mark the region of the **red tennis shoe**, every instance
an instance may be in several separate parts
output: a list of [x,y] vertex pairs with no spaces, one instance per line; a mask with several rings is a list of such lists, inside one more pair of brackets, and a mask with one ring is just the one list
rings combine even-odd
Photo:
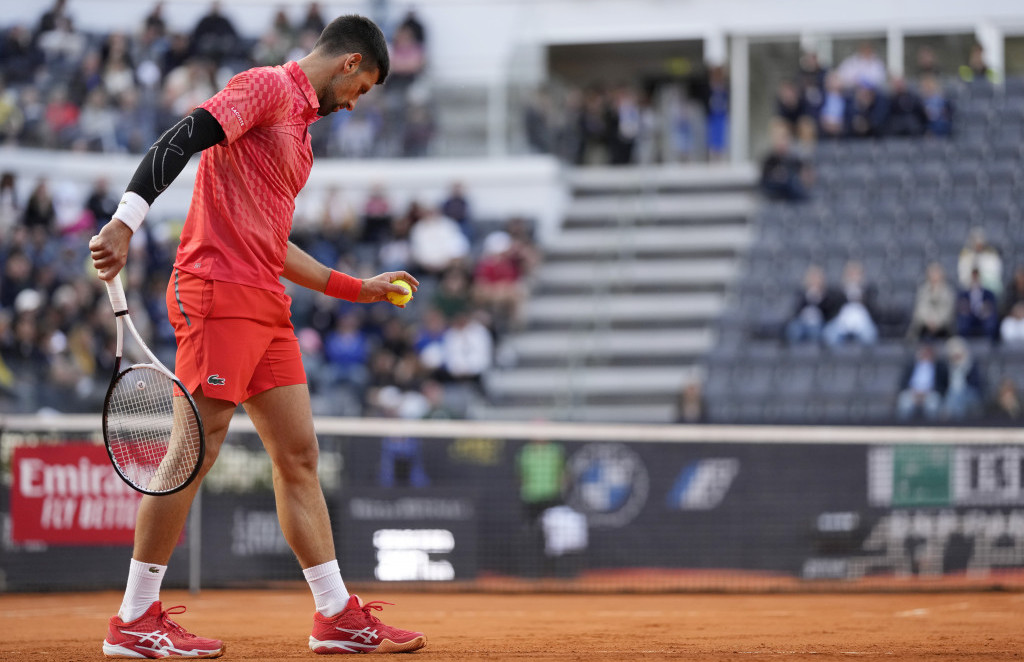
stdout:
[[163,612],[160,601],[155,601],[142,616],[135,620],[125,623],[117,615],[110,619],[107,636],[103,643],[103,652],[109,658],[213,658],[221,656],[225,649],[222,641],[200,637],[192,634],[170,619],[168,615],[184,613],[185,606],[175,606]]
[[315,611],[313,630],[309,640],[309,646],[315,653],[324,654],[359,653],[389,653],[410,652],[426,646],[426,637],[422,633],[403,630],[386,625],[369,611],[374,610],[382,610],[386,602],[374,601],[364,604],[358,596],[352,595],[343,611],[330,619]]

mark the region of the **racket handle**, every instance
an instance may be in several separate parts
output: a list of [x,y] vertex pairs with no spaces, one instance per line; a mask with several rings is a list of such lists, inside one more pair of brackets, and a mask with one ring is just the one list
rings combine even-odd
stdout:
[[119,275],[108,281],[104,281],[106,286],[109,300],[115,314],[121,313],[127,311],[127,305],[125,292]]

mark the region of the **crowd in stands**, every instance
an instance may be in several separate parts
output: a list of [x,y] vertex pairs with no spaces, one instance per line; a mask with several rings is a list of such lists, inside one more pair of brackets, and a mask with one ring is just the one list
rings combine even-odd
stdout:
[[576,165],[622,165],[724,160],[728,145],[729,88],[726,70],[720,66],[712,66],[691,77],[689,81],[647,85],[624,83],[561,88],[553,85],[538,90],[525,105],[523,120],[528,148],[535,153],[553,154],[565,162]]
[[[807,52],[802,55],[796,75],[781,82],[776,92],[771,147],[762,163],[761,188],[769,199],[800,201],[808,199],[813,175],[810,157],[818,140],[853,139],[892,137],[950,137],[953,124],[953,103],[946,95],[933,50],[923,47],[917,54],[918,79],[912,83],[899,76],[890,76],[885,65],[870,43],[866,42],[831,71],[821,65],[815,53]],[[959,74],[963,80],[988,80],[990,72],[984,62],[982,49],[977,45]]]
[[[951,283],[941,262],[930,263],[916,294],[905,339],[916,347],[916,356],[900,378],[897,414],[903,419],[960,420],[992,415],[987,403],[1008,400],[1013,383],[1000,384],[994,396],[989,392],[982,364],[972,356],[972,347],[996,344],[1024,352],[1024,265],[1018,265],[1005,283],[1001,254],[987,241],[981,228],[972,229],[958,257],[956,278]],[[840,285],[830,285],[820,264],[809,265],[795,297],[795,305],[782,331],[788,344],[819,342],[831,348],[850,344],[869,346],[879,341],[879,316],[886,314],[877,305],[877,287],[866,278],[861,263],[852,260],[845,265]]]
[[[42,148],[100,152],[144,152],[161,132],[222,87],[233,74],[254,66],[282,64],[308,54],[326,23],[318,3],[312,1],[296,19],[281,8],[266,31],[256,39],[240,33],[218,2],[188,31],[171,29],[163,17],[163,5],[158,2],[135,32],[88,33],[77,29],[66,0],[56,0],[34,26],[0,24],[0,143]],[[426,65],[426,29],[411,10],[388,37],[392,60],[388,85],[367,94],[353,113],[337,113],[310,126],[314,152],[319,156],[420,156],[427,153],[434,135],[434,123],[428,97],[416,84]]]
[[[476,218],[469,194],[456,182],[442,200],[415,200],[397,209],[385,187],[379,186],[358,202],[336,188],[303,192],[297,203],[292,239],[320,260],[348,273],[364,276],[402,268],[418,275],[422,287],[404,311],[383,303],[370,306],[351,304],[290,285],[294,323],[302,350],[317,413],[397,415],[413,417],[464,416],[486,399],[480,376],[494,364],[499,337],[520,324],[527,279],[539,260],[531,223],[519,217],[496,223]],[[108,219],[117,199],[101,177],[87,196],[58,200],[54,192],[65,186],[39,179],[26,200],[19,199],[16,175],[4,172],[0,184],[0,411],[31,412],[49,409],[65,412],[98,411],[112,370],[114,324],[104,289],[93,271],[87,248],[88,239]],[[178,236],[171,225],[152,220],[137,231],[125,275],[134,320],[148,343],[169,365],[173,365],[175,342],[166,315],[165,293]]]

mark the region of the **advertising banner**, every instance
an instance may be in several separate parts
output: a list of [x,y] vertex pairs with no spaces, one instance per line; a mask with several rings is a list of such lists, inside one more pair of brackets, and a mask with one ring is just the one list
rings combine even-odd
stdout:
[[15,447],[12,458],[13,480],[10,495],[12,541],[16,543],[43,543],[51,545],[87,546],[100,545],[130,545],[133,540],[136,515],[141,495],[130,488],[117,476],[103,446],[89,443],[68,443],[57,445]]

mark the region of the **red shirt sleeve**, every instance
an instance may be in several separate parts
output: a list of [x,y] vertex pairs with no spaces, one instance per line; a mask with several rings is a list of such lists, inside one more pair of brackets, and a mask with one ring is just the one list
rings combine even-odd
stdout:
[[262,67],[244,71],[234,76],[222,90],[199,106],[209,112],[217,119],[224,131],[226,137],[223,144],[231,144],[254,127],[275,122],[291,106],[291,94],[284,84],[281,76],[275,74],[271,68]]

